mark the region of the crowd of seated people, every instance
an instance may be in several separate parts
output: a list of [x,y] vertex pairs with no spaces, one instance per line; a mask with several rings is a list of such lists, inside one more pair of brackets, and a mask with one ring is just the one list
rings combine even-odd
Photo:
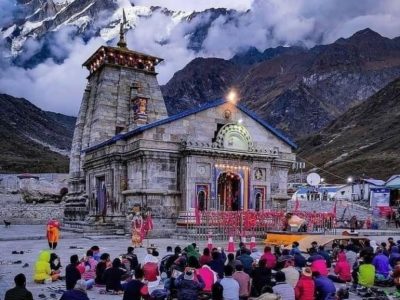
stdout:
[[[241,242],[236,253],[227,253],[221,248],[203,249],[201,255],[195,243],[182,247],[167,247],[166,255],[159,259],[159,252],[153,247],[147,248],[147,254],[142,261],[138,259],[133,247],[128,247],[127,253],[111,259],[110,253],[100,253],[99,247],[95,246],[87,250],[85,257],[79,258],[77,254],[70,257],[70,262],[65,269],[65,276],[61,276],[62,269],[58,255],[44,250],[39,255],[35,265],[34,282],[39,284],[65,279],[66,291],[62,296],[61,300],[88,300],[87,290],[96,286],[98,291],[105,294],[122,294],[123,300],[150,299],[169,299],[188,300],[201,299],[234,300],[256,299],[261,300],[275,299],[288,300],[324,300],[345,299],[349,292],[365,296],[374,285],[397,287],[397,295],[400,295],[400,260],[399,245],[389,238],[387,243],[378,244],[366,241],[362,248],[351,243],[344,245],[332,244],[332,251],[327,251],[323,246],[313,242],[307,253],[302,253],[297,242],[293,243],[291,249],[265,247],[261,254],[256,247],[250,250]],[[6,294],[5,300],[14,299],[7,296],[16,291],[32,297],[25,287],[25,280],[20,273],[16,279],[16,287]]]

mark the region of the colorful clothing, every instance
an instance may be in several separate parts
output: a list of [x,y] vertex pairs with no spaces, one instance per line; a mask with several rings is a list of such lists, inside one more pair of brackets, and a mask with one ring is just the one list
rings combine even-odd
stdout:
[[96,277],[96,271],[97,261],[92,258],[93,257],[88,257],[87,261],[81,263],[81,267],[83,267],[84,271],[82,275],[82,278],[87,281],[88,280],[95,279]]
[[316,255],[313,257],[310,258],[314,258],[316,259],[311,262],[311,268],[312,272],[318,272],[322,275],[325,276],[329,275],[327,274],[329,273],[327,268],[325,259],[322,256]]
[[198,269],[197,270],[197,274],[202,277],[203,280],[205,284],[203,291],[207,292],[211,292],[213,284],[217,281],[217,274],[207,265],[205,265]]
[[335,296],[336,290],[335,286],[331,280],[325,276],[318,276],[314,278],[315,288],[317,292],[317,299],[326,300],[335,300],[336,298]]
[[43,251],[41,252],[40,252],[39,256],[35,264],[34,272],[34,276],[33,279],[38,282],[39,281],[44,281],[50,279],[51,277],[50,258],[50,252],[48,251]]
[[158,280],[159,273],[158,268],[158,264],[154,262],[146,262],[143,267],[145,281],[146,280],[150,282],[153,282]]
[[131,223],[132,237],[132,243],[134,247],[138,247],[142,246],[142,236],[143,220],[140,214],[136,214],[133,218]]
[[47,224],[47,230],[46,234],[50,248],[53,249],[55,249],[57,245],[59,238],[59,232],[60,224],[57,220],[51,219]]
[[192,256],[196,258],[198,261],[200,257],[199,251],[198,253],[194,248],[193,245],[192,246],[191,244],[187,246],[187,256],[188,258]]
[[315,286],[315,284],[312,278],[304,275],[302,275],[299,280],[296,286],[295,291],[295,296],[296,300],[314,300]]
[[275,255],[274,255],[269,251],[267,252],[263,252],[265,253],[261,256],[260,260],[265,260],[267,268],[271,269],[275,268],[277,260]]
[[351,268],[346,258],[346,254],[342,252],[341,251],[338,255],[338,261],[336,265],[334,270],[335,274],[337,274],[339,279],[342,281],[349,282],[351,281]]
[[367,287],[371,287],[374,285],[375,277],[375,267],[371,264],[362,264],[359,266],[358,275],[358,283],[362,286]]
[[388,277],[391,269],[390,266],[389,262],[389,258],[382,253],[379,253],[379,254],[375,256],[372,263],[375,267],[376,273],[377,274],[381,275],[386,278]]

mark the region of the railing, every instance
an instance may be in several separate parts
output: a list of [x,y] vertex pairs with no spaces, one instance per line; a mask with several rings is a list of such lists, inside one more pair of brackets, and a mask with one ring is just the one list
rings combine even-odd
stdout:
[[[182,235],[189,239],[195,238],[199,240],[204,240],[210,237],[217,239],[226,240],[230,237],[256,237],[265,238],[266,231],[283,231],[286,223],[285,212],[276,210],[265,210],[261,211],[205,211],[197,213],[191,212],[184,212],[181,216],[178,222],[179,229]],[[307,227],[307,232],[331,233],[335,234],[335,215],[332,213],[323,213],[299,211],[294,214],[306,221]]]

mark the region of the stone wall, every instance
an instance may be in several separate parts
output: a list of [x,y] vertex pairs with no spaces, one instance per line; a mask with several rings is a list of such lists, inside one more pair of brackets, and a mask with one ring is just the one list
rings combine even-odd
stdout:
[[22,199],[20,195],[0,194],[0,203],[1,207],[0,212],[0,220],[6,220],[12,222],[12,224],[19,224],[32,225],[45,224],[52,217],[57,219],[62,220],[64,211],[64,202],[57,204],[52,203],[40,204],[31,204],[25,203]]
[[67,187],[68,174],[60,173],[36,173],[30,175],[35,176],[39,179],[19,179],[18,176],[20,174],[0,174],[0,193],[20,193],[21,189],[34,190],[42,190],[49,193],[58,193],[62,187]]

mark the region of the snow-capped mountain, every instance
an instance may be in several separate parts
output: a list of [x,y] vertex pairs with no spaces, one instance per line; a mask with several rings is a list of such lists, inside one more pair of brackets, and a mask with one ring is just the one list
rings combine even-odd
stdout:
[[[94,37],[100,37],[106,42],[110,42],[119,36],[119,24],[122,18],[123,9],[125,12],[128,30],[134,29],[141,20],[151,17],[155,13],[163,14],[175,24],[185,22],[189,23],[205,15],[208,17],[192,27],[192,32],[188,33],[189,48],[193,50],[200,50],[202,42],[207,34],[207,28],[218,16],[237,13],[233,10],[221,9],[210,9],[200,12],[171,11],[165,8],[157,7],[136,6],[132,3],[128,4],[119,0],[19,0],[14,13],[14,19],[0,29],[0,36],[10,52],[2,54],[11,56],[16,64],[31,67],[51,57],[57,61],[64,57],[52,57],[48,50],[50,44],[55,37],[55,33],[67,28],[71,30],[69,34],[80,35],[86,42]],[[37,54],[33,60],[19,59],[29,41],[38,41],[40,49],[36,49]]]

